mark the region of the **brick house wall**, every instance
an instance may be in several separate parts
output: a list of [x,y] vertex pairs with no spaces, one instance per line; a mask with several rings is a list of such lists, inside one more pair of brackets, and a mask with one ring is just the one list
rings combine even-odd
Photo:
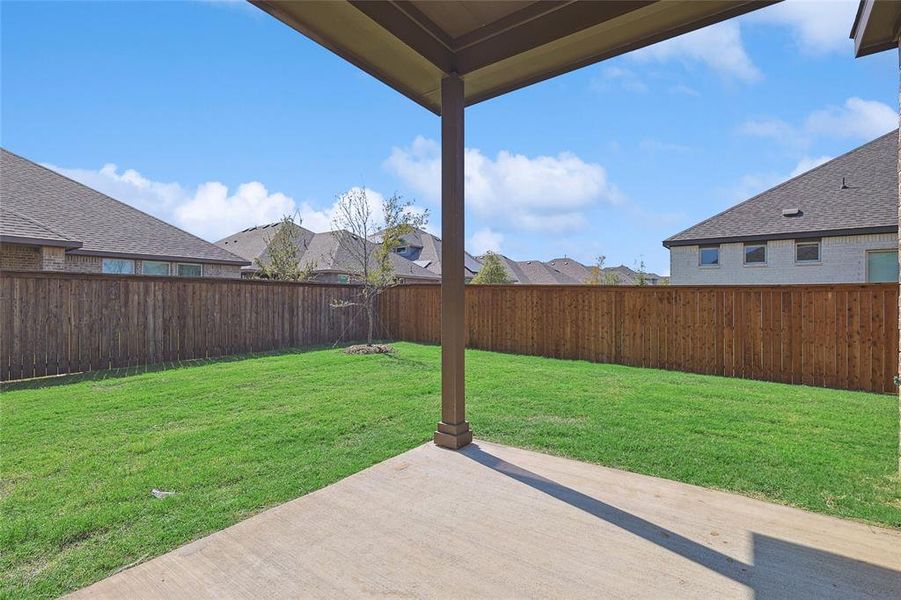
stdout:
[[64,248],[58,247],[45,246],[40,248],[41,262],[40,270],[45,271],[66,271],[66,254]]
[[[102,257],[72,254],[67,254],[63,248],[45,246],[41,247],[35,247],[12,244],[2,244],[0,248],[0,270],[37,271],[62,271],[76,273],[102,273]],[[210,264],[202,263],[203,267],[203,277],[216,278],[241,278],[240,266],[236,265]],[[142,260],[135,260],[135,273],[140,275],[142,268]],[[176,263],[171,263],[173,270]]]
[[675,285],[727,285],[762,284],[862,283],[866,281],[867,250],[895,250],[898,246],[898,238],[895,233],[854,236],[827,237],[821,238],[820,261],[814,264],[795,263],[795,240],[770,240],[767,245],[767,263],[763,265],[745,265],[743,261],[743,243],[720,244],[719,266],[699,266],[699,245],[670,247],[671,283]]
[[0,270],[41,271],[41,253],[39,248],[18,245],[6,244],[0,245]]

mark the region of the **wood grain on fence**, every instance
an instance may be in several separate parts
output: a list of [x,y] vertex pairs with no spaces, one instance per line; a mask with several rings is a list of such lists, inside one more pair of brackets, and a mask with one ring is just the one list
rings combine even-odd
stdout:
[[363,321],[353,309],[332,310],[330,303],[337,299],[351,300],[355,290],[352,286],[213,279],[190,279],[50,273],[3,273],[0,277],[0,380],[4,381],[52,375],[222,356],[361,339]]
[[[586,286],[466,286],[467,346],[497,351],[647,367],[856,390],[895,392],[893,378],[898,372],[898,286],[890,284],[715,287],[674,286],[652,287]],[[380,310],[383,329],[394,339],[430,343],[440,343],[440,289],[436,286],[409,286],[396,287],[381,298]]]

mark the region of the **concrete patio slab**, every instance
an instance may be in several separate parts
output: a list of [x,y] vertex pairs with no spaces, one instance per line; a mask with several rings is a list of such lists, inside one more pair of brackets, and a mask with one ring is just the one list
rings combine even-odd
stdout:
[[71,598],[323,598],[348,597],[447,598],[793,598],[901,598],[901,532],[823,516],[735,495],[478,441],[456,453],[427,444],[372,467],[328,487],[285,504],[74,593]]

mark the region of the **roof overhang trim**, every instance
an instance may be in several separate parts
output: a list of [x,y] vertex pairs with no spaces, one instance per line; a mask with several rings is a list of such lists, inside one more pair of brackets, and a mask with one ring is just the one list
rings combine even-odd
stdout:
[[850,36],[854,43],[855,57],[861,57],[898,47],[901,30],[901,3],[896,0],[861,0],[852,28]]
[[138,260],[161,261],[189,263],[232,265],[240,266],[251,265],[250,261],[239,259],[232,260],[169,255],[160,255],[136,253],[116,252],[77,249],[69,252],[69,254],[77,255],[127,259]]
[[71,240],[65,240],[41,238],[17,236],[13,235],[0,235],[0,243],[38,247],[42,246],[59,247],[67,249],[76,249],[82,247],[82,242]]
[[440,81],[450,73],[458,73],[464,80],[464,101],[468,106],[605,59],[611,58],[763,7],[779,0],[611,0],[603,2],[584,0],[551,0],[513,5],[509,12],[502,9],[504,3],[492,3],[494,15],[460,27],[461,14],[470,12],[463,3],[445,2],[428,3],[421,0],[348,0],[332,1],[248,0],[256,6],[435,113],[440,114]]
[[862,228],[857,228],[790,232],[709,238],[700,238],[677,240],[668,239],[663,241],[663,246],[667,248],[682,246],[750,242],[758,242],[772,240],[805,239],[828,237],[834,237],[888,233],[898,233],[898,225],[887,225]]

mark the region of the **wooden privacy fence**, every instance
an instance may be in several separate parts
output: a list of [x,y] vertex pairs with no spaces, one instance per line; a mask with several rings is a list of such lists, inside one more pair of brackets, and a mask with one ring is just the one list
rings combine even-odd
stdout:
[[244,353],[359,339],[363,331],[363,319],[350,309],[334,310],[329,305],[334,299],[350,299],[356,290],[351,286],[212,279],[197,279],[44,273],[3,273],[0,277],[0,380],[7,381],[16,379]]
[[[875,392],[895,392],[893,378],[898,372],[898,284],[870,284],[862,285],[833,285],[713,287],[483,286],[466,286],[467,346],[494,351],[574,359]],[[382,297],[380,308],[382,325],[394,339],[430,343],[440,342],[440,289],[436,286],[399,286]]]

